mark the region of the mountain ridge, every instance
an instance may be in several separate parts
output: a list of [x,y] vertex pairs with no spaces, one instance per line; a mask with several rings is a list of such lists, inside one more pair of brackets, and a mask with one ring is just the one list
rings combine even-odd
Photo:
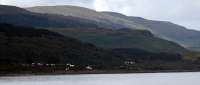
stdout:
[[[109,47],[107,48],[140,48],[144,50],[152,51],[156,51],[161,52],[159,51],[168,52],[175,52],[182,53],[186,51],[186,49],[175,43],[162,39],[154,37],[149,31],[141,31],[144,29],[133,29],[125,28],[121,29],[111,28],[113,27],[109,28],[104,27],[104,24],[100,24],[100,23],[95,21],[84,19],[78,17],[72,16],[67,16],[51,14],[44,14],[29,12],[31,13],[24,13],[24,15],[22,11],[22,14],[1,14],[0,18],[0,22],[8,23],[10,24],[27,26],[40,27],[44,29],[52,29],[57,32],[64,31],[63,28],[64,28],[66,33],[62,33],[63,35],[67,34],[71,34],[70,36],[87,42],[91,42],[96,45],[103,48]],[[16,7],[16,9],[22,9],[17,7]],[[116,24],[113,25],[117,26]],[[79,30],[81,29],[82,31]],[[115,43],[118,42],[120,43]]]
[[[133,21],[139,24],[141,24],[149,28],[150,29],[146,29],[150,31],[157,36],[168,40],[173,41],[180,44],[185,47],[189,49],[191,48],[189,47],[199,47],[200,39],[198,38],[200,35],[200,31],[191,29],[187,29],[186,27],[179,25],[173,23],[168,21],[161,21],[149,20],[142,18],[135,17],[131,16],[126,16],[124,15],[123,17],[121,16],[123,18]],[[103,12],[106,13],[111,14],[111,15],[116,16],[116,12],[115,15],[113,15],[111,11],[111,13],[109,12]],[[118,15],[117,17],[119,17]]]
[[[116,18],[112,16],[103,14],[103,13],[90,9],[76,6],[71,6],[67,5],[65,6],[61,5],[63,6],[45,6],[35,7],[25,8],[30,11],[35,12],[46,14],[46,13],[51,14],[58,14],[66,16],[72,16],[86,19],[95,21],[100,23],[104,23],[104,25],[108,25],[113,27],[116,28],[126,28],[143,29],[143,27],[137,26],[134,24],[133,24],[126,20],[120,18]],[[41,8],[43,9],[40,9]],[[121,24],[122,23],[124,24]]]
[[[81,27],[82,24],[82,26],[91,27],[98,27],[96,23],[96,22],[88,20],[70,16],[68,17],[60,15],[52,14],[43,14],[31,12],[22,8],[21,8],[14,6],[0,5],[0,10],[2,10],[0,14],[0,23],[7,23],[22,26],[27,26],[43,28],[54,27],[58,28],[61,27],[67,27],[74,26]],[[74,22],[78,23],[76,24],[72,23]],[[14,11],[17,10],[17,12]]]
[[[197,48],[200,47],[200,39],[197,37],[200,37],[200,31],[199,31],[188,29],[182,26],[166,21],[161,21],[149,20],[139,17],[127,16],[119,13],[111,12],[98,12],[91,9],[88,9],[94,12],[95,12],[95,17],[101,16],[102,19],[106,19],[106,21],[116,24],[120,25],[119,28],[124,28],[139,29],[143,29],[151,31],[152,33],[161,38],[163,38],[180,44],[185,47],[189,49],[193,48]],[[43,6],[36,8],[38,7],[25,8],[28,10],[34,12],[42,13],[59,14],[66,16],[68,16],[68,11],[70,8],[67,10],[63,10],[66,8],[68,8],[68,6],[67,5],[62,7],[58,6]],[[85,12],[83,11],[88,8],[86,8],[78,7],[82,9],[78,11],[84,14],[86,15],[84,16],[92,16],[92,14]],[[63,9],[62,11],[65,11],[65,13],[60,13],[60,11],[59,10],[55,10],[54,7],[59,7],[60,7],[60,10]],[[81,19],[81,16],[77,16],[76,13],[77,12],[72,12],[70,11],[71,15],[76,17],[80,17]],[[50,11],[46,10],[51,7]],[[88,13],[88,15],[86,14]],[[103,20],[102,22],[104,22]],[[102,16],[103,15],[105,16]],[[107,17],[108,16],[110,17]],[[101,22],[101,19],[100,20]],[[121,26],[123,27],[120,27]]]

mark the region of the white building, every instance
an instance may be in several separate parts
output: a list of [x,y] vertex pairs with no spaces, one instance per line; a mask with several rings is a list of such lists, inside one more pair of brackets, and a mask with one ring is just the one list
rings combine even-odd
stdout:
[[86,66],[85,69],[88,70],[92,70],[94,69],[90,66]]

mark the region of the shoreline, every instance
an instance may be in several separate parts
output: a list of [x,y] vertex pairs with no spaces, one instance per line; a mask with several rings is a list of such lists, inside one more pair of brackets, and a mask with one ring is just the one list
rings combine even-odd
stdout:
[[68,72],[63,72],[47,73],[16,73],[4,74],[0,74],[0,77],[13,77],[28,76],[40,76],[53,75],[51,76],[56,75],[83,75],[98,74],[139,74],[154,73],[185,73],[196,72],[200,72],[198,69],[198,71],[196,70],[197,71],[192,70],[194,71],[190,70],[176,71],[171,71],[173,70],[169,71],[170,70],[166,71],[168,70],[162,71],[114,71],[108,70],[110,71],[97,70],[99,71],[84,71]]

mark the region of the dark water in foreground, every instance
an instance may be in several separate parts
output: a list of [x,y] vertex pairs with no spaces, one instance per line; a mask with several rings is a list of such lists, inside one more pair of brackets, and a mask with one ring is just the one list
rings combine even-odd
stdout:
[[0,85],[200,85],[200,72],[193,72],[195,73],[190,72],[192,73],[154,73],[136,74],[99,74],[81,75],[66,75],[48,76],[35,76],[9,77],[0,77]]

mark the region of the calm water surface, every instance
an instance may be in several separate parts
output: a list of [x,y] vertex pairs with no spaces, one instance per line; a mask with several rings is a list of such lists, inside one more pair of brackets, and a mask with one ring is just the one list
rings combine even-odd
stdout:
[[200,85],[200,72],[195,72],[193,73],[154,73],[136,74],[99,74],[81,75],[66,75],[48,76],[35,76],[9,77],[0,77],[0,85]]

